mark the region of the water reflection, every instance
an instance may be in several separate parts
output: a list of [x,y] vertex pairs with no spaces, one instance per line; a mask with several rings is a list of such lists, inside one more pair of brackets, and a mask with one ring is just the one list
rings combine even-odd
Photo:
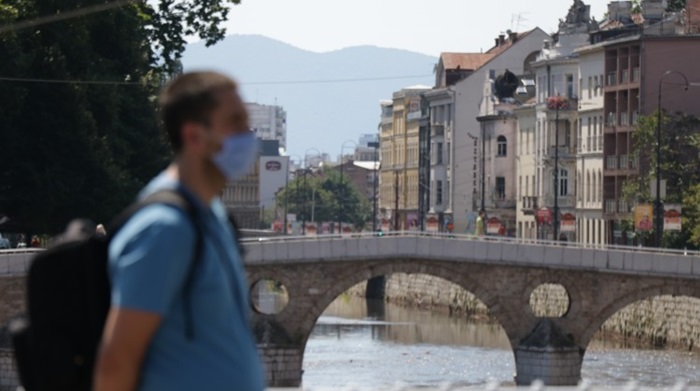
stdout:
[[[307,344],[304,359],[304,388],[332,388],[353,386],[359,389],[389,388],[398,382],[413,386],[436,386],[446,382],[467,385],[478,385],[493,381],[512,385],[515,370],[513,354],[504,331],[498,324],[478,323],[437,313],[399,307],[389,303],[367,302],[362,299],[343,295],[331,305],[320,319]],[[686,352],[620,349],[616,341],[598,340],[591,344],[584,358],[582,377],[595,385],[621,385],[633,380],[646,386],[670,386],[681,380],[691,385],[700,385],[700,357]]]

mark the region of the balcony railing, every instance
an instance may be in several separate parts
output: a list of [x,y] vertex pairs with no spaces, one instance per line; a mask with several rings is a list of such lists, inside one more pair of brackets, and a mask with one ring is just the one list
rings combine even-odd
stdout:
[[561,159],[574,158],[576,155],[575,147],[569,146],[561,146],[557,147],[551,146],[548,151],[549,153],[546,158],[552,159],[555,158],[555,154],[558,149],[558,157]]
[[608,74],[606,86],[613,86],[617,85],[617,76],[616,72],[611,72]]
[[620,155],[619,158],[619,167],[620,169],[624,170],[628,169],[629,163],[628,155]]
[[625,200],[619,200],[619,210],[618,208],[619,213],[631,213],[632,211],[632,205],[630,204]]
[[606,163],[605,168],[609,170],[616,170],[618,166],[618,160],[617,156],[613,155],[610,155],[606,157]]
[[621,73],[621,84],[627,84],[629,81],[629,70],[627,69],[623,69]]
[[632,112],[631,121],[631,125],[636,125],[638,121],[639,117],[639,113],[637,112]]
[[521,208],[523,212],[523,213],[534,212],[538,207],[538,198],[533,196],[524,196],[521,200]]
[[638,67],[634,67],[636,68],[633,68],[632,78],[632,82],[639,82],[641,81],[640,74],[640,68]]
[[612,199],[607,199],[605,202],[605,212],[608,213],[616,213],[617,211],[617,204],[616,200]]
[[603,147],[603,137],[602,135],[598,135],[597,138],[597,149],[594,150],[598,151],[602,151]]
[[[576,206],[576,201],[574,195],[567,195],[563,196],[559,196],[557,202],[559,208],[572,208]],[[551,195],[546,195],[545,198],[545,205],[542,206],[550,207],[554,207],[554,197]]]
[[621,127],[622,126],[627,126],[629,123],[629,117],[627,112],[621,112],[619,117],[620,119],[619,123]]

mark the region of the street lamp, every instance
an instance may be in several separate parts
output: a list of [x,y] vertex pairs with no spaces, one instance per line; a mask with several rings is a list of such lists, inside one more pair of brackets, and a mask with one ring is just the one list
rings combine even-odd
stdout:
[[[338,196],[340,196],[341,191],[341,187],[343,183],[343,170],[344,166],[343,159],[343,155],[346,144],[351,143],[357,148],[357,143],[352,140],[347,140],[341,145],[340,162],[339,160],[340,168],[340,173],[338,191]],[[338,204],[337,221],[338,225],[339,233],[342,233],[342,223],[343,203],[341,199],[338,199]],[[342,198],[345,199],[344,195]]]
[[568,107],[564,97],[558,95],[548,98],[548,109],[552,109],[554,105],[555,113],[555,131],[554,150],[555,154],[554,179],[554,207],[552,221],[553,240],[558,241],[559,239],[559,222],[560,218],[558,202],[559,194],[559,117],[559,109]]
[[288,160],[287,161],[287,170],[285,182],[285,188],[284,211],[284,226],[283,231],[286,236],[288,233],[288,202],[289,194],[288,196],[289,185],[290,165],[292,157],[299,157],[299,161],[301,164],[302,160],[299,155],[287,155]]
[[307,160],[309,156],[309,151],[316,152],[316,155],[310,155],[317,158],[323,155],[318,149],[312,147],[306,150],[304,156],[304,169],[303,173],[304,177],[304,184],[303,182],[304,190],[303,217],[302,228],[302,234],[305,235],[306,228],[307,210],[308,199],[307,190],[307,175],[309,171],[308,164]]
[[673,70],[669,70],[664,73],[659,80],[658,95],[657,131],[656,158],[656,186],[655,209],[655,243],[656,247],[661,247],[661,240],[663,228],[663,206],[661,202],[660,187],[661,179],[660,170],[661,148],[661,133],[662,111],[661,103],[662,95],[662,86],[664,78],[672,74],[677,74],[683,78],[685,90],[687,91],[690,85],[686,76],[681,72]]
[[[373,232],[377,232],[377,194],[378,180],[377,173],[379,164],[378,151],[380,143],[378,141],[368,143],[368,146],[374,148],[373,176],[373,228]],[[342,151],[341,154],[342,157]]]

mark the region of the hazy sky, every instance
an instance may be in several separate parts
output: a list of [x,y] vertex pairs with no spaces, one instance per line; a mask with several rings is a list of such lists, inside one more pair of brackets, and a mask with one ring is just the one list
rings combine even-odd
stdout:
[[[452,51],[464,52],[486,50],[493,44],[493,40],[499,33],[507,30],[524,31],[538,26],[547,32],[556,31],[559,18],[564,18],[573,0],[382,0],[242,0],[240,4],[232,8],[228,25],[228,34],[260,34],[286,42],[303,49],[321,52],[359,45],[372,45],[410,50],[436,56],[441,52]],[[606,10],[608,0],[583,0],[591,6],[591,15],[600,21]]]

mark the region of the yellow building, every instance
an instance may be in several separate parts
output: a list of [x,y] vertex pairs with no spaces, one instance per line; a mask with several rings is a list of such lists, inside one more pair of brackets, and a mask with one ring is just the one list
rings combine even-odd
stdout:
[[381,161],[380,182],[380,206],[383,218],[383,229],[396,230],[417,229],[419,223],[418,219],[419,185],[419,128],[421,116],[421,94],[431,87],[415,86],[394,93],[392,101],[382,101],[382,121],[380,127]]

